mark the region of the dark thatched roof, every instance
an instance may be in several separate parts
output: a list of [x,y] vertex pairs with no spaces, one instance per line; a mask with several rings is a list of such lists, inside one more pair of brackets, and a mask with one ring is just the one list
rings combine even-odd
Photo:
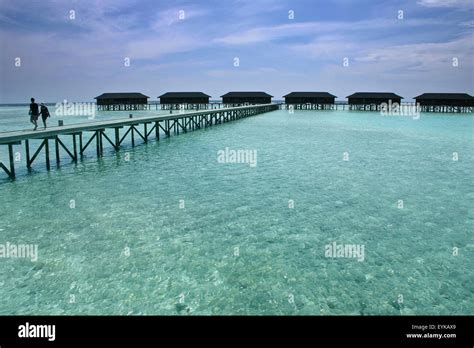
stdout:
[[274,97],[264,92],[238,92],[232,91],[234,92],[229,92],[221,96],[222,97],[265,97]]
[[134,99],[149,98],[149,97],[141,93],[133,92],[129,93],[104,93],[99,96],[98,96],[93,99]]
[[466,93],[425,93],[413,98],[415,99],[436,100],[470,100],[474,99],[474,97]]
[[304,98],[335,98],[336,96],[331,94],[327,92],[292,92],[288,94],[283,96],[285,98],[289,97]]
[[159,96],[158,98],[206,98],[211,96],[201,92],[168,92]]
[[357,92],[350,95],[345,98],[363,98],[367,99],[372,98],[389,99],[391,98],[396,99],[400,98],[402,99],[404,98],[394,93],[386,92]]

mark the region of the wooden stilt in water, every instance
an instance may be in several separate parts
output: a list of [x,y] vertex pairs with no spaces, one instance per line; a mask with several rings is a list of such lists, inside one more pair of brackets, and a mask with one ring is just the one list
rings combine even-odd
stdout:
[[47,138],[45,138],[44,141],[45,154],[46,162],[46,166],[47,170],[50,170],[50,164],[49,147],[49,139]]
[[9,159],[10,165],[10,177],[14,178],[15,176],[14,158],[13,148],[13,144],[8,144]]
[[100,152],[100,156],[103,156],[103,131],[105,130],[99,130],[99,136]]
[[119,128],[117,127],[114,128],[115,138],[115,149],[118,150],[119,150],[120,144],[120,139]]
[[27,168],[29,169],[31,168],[30,159],[29,142],[29,141],[27,138],[25,141],[25,146],[26,160]]
[[74,158],[74,162],[77,162],[78,156],[77,149],[76,134],[72,134],[73,144],[73,150]]
[[100,157],[100,144],[99,135],[99,131],[95,131],[96,143],[96,147],[97,157]]
[[81,160],[83,157],[83,133],[81,132],[79,136],[80,153]]
[[56,159],[57,165],[59,165],[60,159],[59,149],[58,136],[57,136],[54,138],[55,142],[55,149]]

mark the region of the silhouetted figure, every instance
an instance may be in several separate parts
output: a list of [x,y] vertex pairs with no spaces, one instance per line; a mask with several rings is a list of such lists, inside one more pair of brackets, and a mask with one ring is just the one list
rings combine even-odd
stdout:
[[29,111],[30,118],[30,122],[35,126],[33,130],[36,130],[38,126],[37,123],[37,122],[39,115],[39,108],[37,103],[35,103],[35,99],[33,98],[31,98],[30,110]]
[[48,109],[43,102],[42,104],[41,102],[41,110],[40,115],[41,113],[43,123],[44,125],[44,129],[48,128],[47,127],[46,121],[49,116],[50,118],[50,114]]

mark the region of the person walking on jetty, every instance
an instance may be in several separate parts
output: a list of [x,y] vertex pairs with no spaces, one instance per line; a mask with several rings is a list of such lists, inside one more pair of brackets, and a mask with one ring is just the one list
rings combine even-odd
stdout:
[[40,115],[41,113],[43,123],[44,125],[44,129],[48,128],[47,127],[46,121],[49,116],[50,118],[50,114],[48,109],[43,102],[42,104],[41,102],[41,110]]
[[37,123],[37,122],[39,115],[39,108],[37,103],[35,103],[35,99],[33,98],[31,98],[30,110],[29,111],[30,118],[30,122],[35,126],[33,130],[36,130],[38,126]]

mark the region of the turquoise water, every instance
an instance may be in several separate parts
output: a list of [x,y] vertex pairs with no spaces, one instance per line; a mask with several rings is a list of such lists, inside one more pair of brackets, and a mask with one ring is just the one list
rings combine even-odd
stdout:
[[[403,117],[384,117],[376,113],[334,111],[298,112],[277,111],[131,148],[127,145],[118,155],[108,147],[105,156],[97,161],[93,153],[75,166],[65,159],[61,168],[46,172],[42,160],[35,164],[33,174],[22,170],[16,181],[0,178],[0,242],[38,244],[39,260],[0,258],[0,314],[226,314],[327,315],[474,314],[474,184],[474,117],[447,114],[423,115],[419,120]],[[218,163],[217,152],[226,148],[257,150],[257,165],[252,167],[244,163]],[[325,257],[325,245],[332,243],[364,245],[365,259]],[[29,125],[16,123],[5,116],[0,121],[0,131]],[[459,248],[457,257],[453,255],[453,247]],[[458,153],[458,161],[453,161],[453,152]],[[289,200],[294,200],[294,208],[289,208]],[[403,210],[397,205],[403,199]]]

